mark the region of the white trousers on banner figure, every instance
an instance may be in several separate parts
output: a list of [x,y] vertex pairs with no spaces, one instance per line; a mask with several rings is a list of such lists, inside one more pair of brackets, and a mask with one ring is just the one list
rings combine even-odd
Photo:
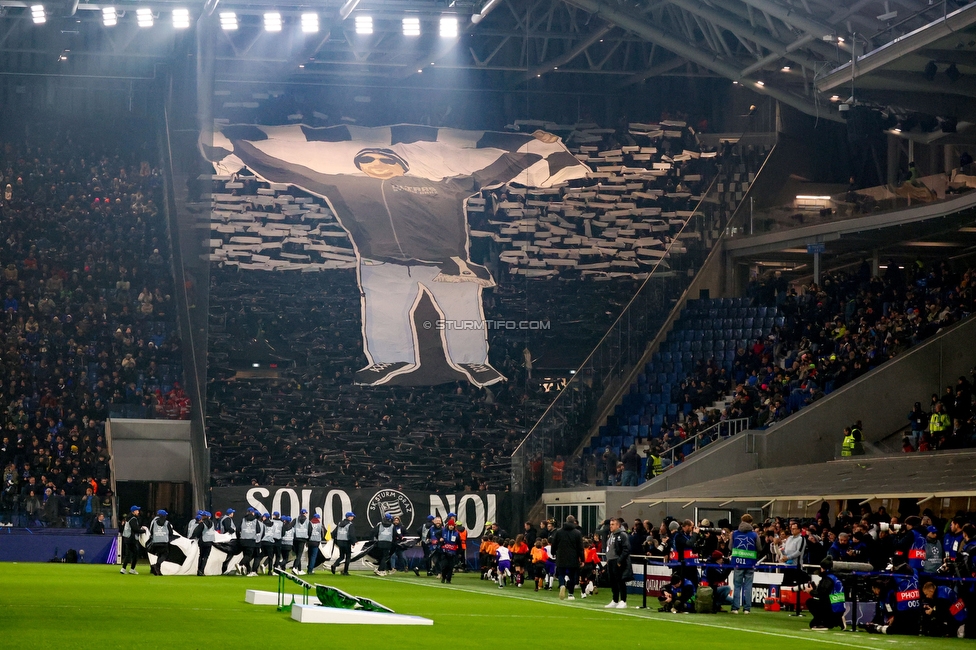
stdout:
[[488,361],[488,347],[482,311],[481,285],[471,282],[444,282],[435,280],[440,273],[440,267],[416,265],[403,265],[363,260],[360,266],[360,278],[363,294],[363,326],[367,357],[375,364],[407,364],[402,367],[409,371],[419,360],[417,324],[413,314],[425,292],[429,296],[437,312],[437,320],[426,319],[419,325],[426,330],[437,332],[443,342],[448,360],[454,364],[466,366],[486,365]]

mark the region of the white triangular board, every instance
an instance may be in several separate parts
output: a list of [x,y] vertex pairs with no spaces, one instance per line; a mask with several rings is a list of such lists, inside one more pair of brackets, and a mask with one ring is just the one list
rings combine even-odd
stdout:
[[367,625],[433,625],[433,621],[422,617],[358,610],[353,610],[301,605],[292,605],[291,618],[302,623],[356,624]]
[[[245,600],[248,604],[257,605],[278,605],[278,596],[277,592],[264,591],[260,590],[250,590],[246,590]],[[291,604],[292,596],[294,597],[296,604],[303,600],[303,596],[299,594],[291,594],[285,594],[285,605]],[[315,596],[310,594],[308,598],[309,604],[314,605],[320,605],[319,600]]]

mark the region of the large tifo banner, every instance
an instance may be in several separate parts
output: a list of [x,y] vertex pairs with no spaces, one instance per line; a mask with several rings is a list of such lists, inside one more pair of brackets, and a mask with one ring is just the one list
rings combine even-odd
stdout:
[[450,512],[458,514],[458,521],[464,524],[470,537],[478,537],[484,532],[486,522],[497,522],[497,512],[508,512],[507,494],[477,492],[456,494],[434,494],[416,491],[400,491],[392,489],[358,490],[345,490],[334,488],[249,487],[221,487],[212,489],[212,509],[224,512],[230,507],[241,513],[251,506],[263,513],[279,512],[283,515],[298,517],[301,509],[320,514],[324,525],[331,529],[344,518],[345,513],[351,511],[357,515],[357,526],[360,530],[375,527],[387,512],[399,517],[408,534],[413,535],[426,520],[427,515],[438,516],[445,520]]
[[[553,134],[475,131],[408,125],[369,128],[343,125],[324,128],[292,126],[217,125],[211,142],[202,147],[218,174],[230,179],[243,172],[273,185],[271,189],[295,188],[324,199],[339,225],[352,245],[362,300],[364,350],[368,363],[356,376],[357,384],[430,385],[463,378],[481,387],[506,379],[488,362],[488,344],[482,300],[482,288],[495,286],[489,270],[470,259],[470,235],[465,203],[484,189],[514,182],[526,187],[550,187],[585,176],[589,170]],[[309,231],[292,234],[308,240]],[[273,213],[276,228],[284,225]]]

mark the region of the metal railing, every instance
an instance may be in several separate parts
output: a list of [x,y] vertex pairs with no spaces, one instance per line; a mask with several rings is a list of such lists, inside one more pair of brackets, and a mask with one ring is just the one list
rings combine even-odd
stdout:
[[721,439],[730,437],[748,429],[750,425],[750,418],[735,418],[717,422],[690,438],[684,440],[661,452],[660,457],[662,461],[662,472],[683,462],[689,455],[702,448]]

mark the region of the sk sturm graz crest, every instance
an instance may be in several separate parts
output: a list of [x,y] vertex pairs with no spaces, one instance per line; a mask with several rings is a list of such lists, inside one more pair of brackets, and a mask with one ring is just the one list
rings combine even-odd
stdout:
[[410,529],[414,519],[414,506],[407,496],[396,490],[381,490],[375,494],[369,502],[367,508],[367,519],[371,527],[376,526],[384,517],[388,513],[395,517],[400,517],[404,529]]

